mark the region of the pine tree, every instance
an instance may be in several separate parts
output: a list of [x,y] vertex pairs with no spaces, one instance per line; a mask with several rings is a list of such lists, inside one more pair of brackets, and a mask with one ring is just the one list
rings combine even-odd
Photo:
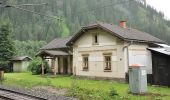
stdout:
[[13,41],[11,37],[11,32],[10,25],[8,24],[2,24],[0,27],[0,67],[2,67],[6,70],[4,71],[9,71],[10,69],[9,64],[9,60],[13,57],[15,53],[15,49]]

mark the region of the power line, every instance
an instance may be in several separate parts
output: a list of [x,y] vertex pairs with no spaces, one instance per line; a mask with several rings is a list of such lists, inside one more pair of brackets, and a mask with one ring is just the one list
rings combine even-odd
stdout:
[[36,6],[47,5],[47,3],[42,3],[40,4],[25,4],[13,5],[16,6]]
[[[62,19],[55,16],[44,15],[44,14],[37,12],[22,8],[19,6],[34,6],[43,5],[47,5],[47,3],[43,3],[41,4],[27,4],[13,5],[6,5],[0,6],[1,7],[6,7],[4,8],[12,7],[16,9],[22,10],[28,12],[43,16],[55,19],[59,20],[63,20]],[[133,1],[135,0],[126,0],[128,1],[124,1],[117,3],[112,3],[112,2],[108,5],[106,5],[94,8],[89,10],[85,10],[80,12],[77,12],[78,15],[82,13],[87,13],[98,10],[99,9],[112,6],[117,5],[125,5],[123,4],[128,3]],[[1,1],[0,4],[2,5]],[[74,14],[76,15],[75,12]]]
[[[13,6],[36,6],[47,5],[47,3],[41,3],[39,4],[24,4],[12,5]],[[0,5],[4,3],[0,2]]]
[[[40,5],[44,5],[47,3],[43,3],[41,4],[28,4],[14,5],[4,5],[0,6],[0,8],[13,8],[17,9],[28,12],[39,15],[51,18],[56,19],[62,21],[62,19],[56,16],[53,16],[47,15],[37,12],[30,10],[20,7],[18,6],[25,6],[23,5],[29,6],[27,5],[31,6]],[[2,4],[1,2],[0,4]]]
[[47,15],[37,12],[26,9],[19,7],[15,6],[11,6],[11,7],[21,10],[32,13],[43,16],[56,19],[59,20],[60,20],[62,19],[55,16],[51,16]]

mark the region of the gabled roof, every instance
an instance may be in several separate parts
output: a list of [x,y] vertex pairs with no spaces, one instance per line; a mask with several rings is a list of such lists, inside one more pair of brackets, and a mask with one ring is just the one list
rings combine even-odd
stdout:
[[136,41],[140,42],[155,43],[165,43],[165,42],[153,36],[148,33],[140,31],[135,29],[127,28],[122,28],[122,27],[111,24],[100,22],[84,27],[82,27],[82,28],[77,34],[73,35],[73,36],[67,44],[67,45],[71,45],[73,43],[84,33],[89,30],[98,28],[108,32],[111,34],[120,38],[127,41]]
[[66,44],[70,39],[72,37],[68,37],[66,38],[57,38],[53,40],[42,48],[40,49],[45,50],[58,49],[62,48],[66,48],[67,47]]
[[11,59],[9,60],[14,61],[22,61],[26,59],[31,60],[32,60],[32,58],[28,56],[17,56],[19,57],[14,57]]

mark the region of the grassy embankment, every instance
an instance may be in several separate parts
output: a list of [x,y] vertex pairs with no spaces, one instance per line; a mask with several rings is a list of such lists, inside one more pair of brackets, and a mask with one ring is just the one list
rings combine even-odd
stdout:
[[[127,100],[170,100],[170,88],[165,87],[161,87],[149,86],[149,94],[147,95],[133,95],[128,92],[128,84],[124,83],[117,82],[113,81],[101,81],[93,80],[81,79],[77,79],[71,76],[58,76],[54,78],[43,77],[39,75],[31,75],[31,73],[8,73],[6,74],[5,75],[5,79],[4,84],[23,87],[32,88],[35,86],[41,86],[39,85],[46,86],[52,86],[58,88],[67,88],[69,91],[67,95],[77,97],[81,99],[87,99],[85,100],[91,99],[106,100],[110,99]],[[116,94],[119,94],[115,96],[112,96]]]

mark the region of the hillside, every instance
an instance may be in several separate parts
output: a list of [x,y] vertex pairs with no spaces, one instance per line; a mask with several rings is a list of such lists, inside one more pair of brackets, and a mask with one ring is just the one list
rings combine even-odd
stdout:
[[30,4],[34,3],[35,4],[47,3],[47,5],[31,6],[20,6],[20,7],[41,13],[43,14],[61,18],[62,22],[56,19],[34,14],[28,12],[13,8],[0,8],[0,22],[7,21],[11,23],[13,28],[13,32],[16,40],[38,40],[38,41],[42,40],[47,42],[57,37],[65,37],[74,34],[80,27],[96,21],[101,21],[111,23],[118,24],[120,20],[127,20],[129,27],[135,28],[149,33],[170,43],[170,22],[164,19],[164,15],[149,6],[146,6],[138,1],[130,0],[0,0],[7,4],[14,5],[23,4],[27,3]]

